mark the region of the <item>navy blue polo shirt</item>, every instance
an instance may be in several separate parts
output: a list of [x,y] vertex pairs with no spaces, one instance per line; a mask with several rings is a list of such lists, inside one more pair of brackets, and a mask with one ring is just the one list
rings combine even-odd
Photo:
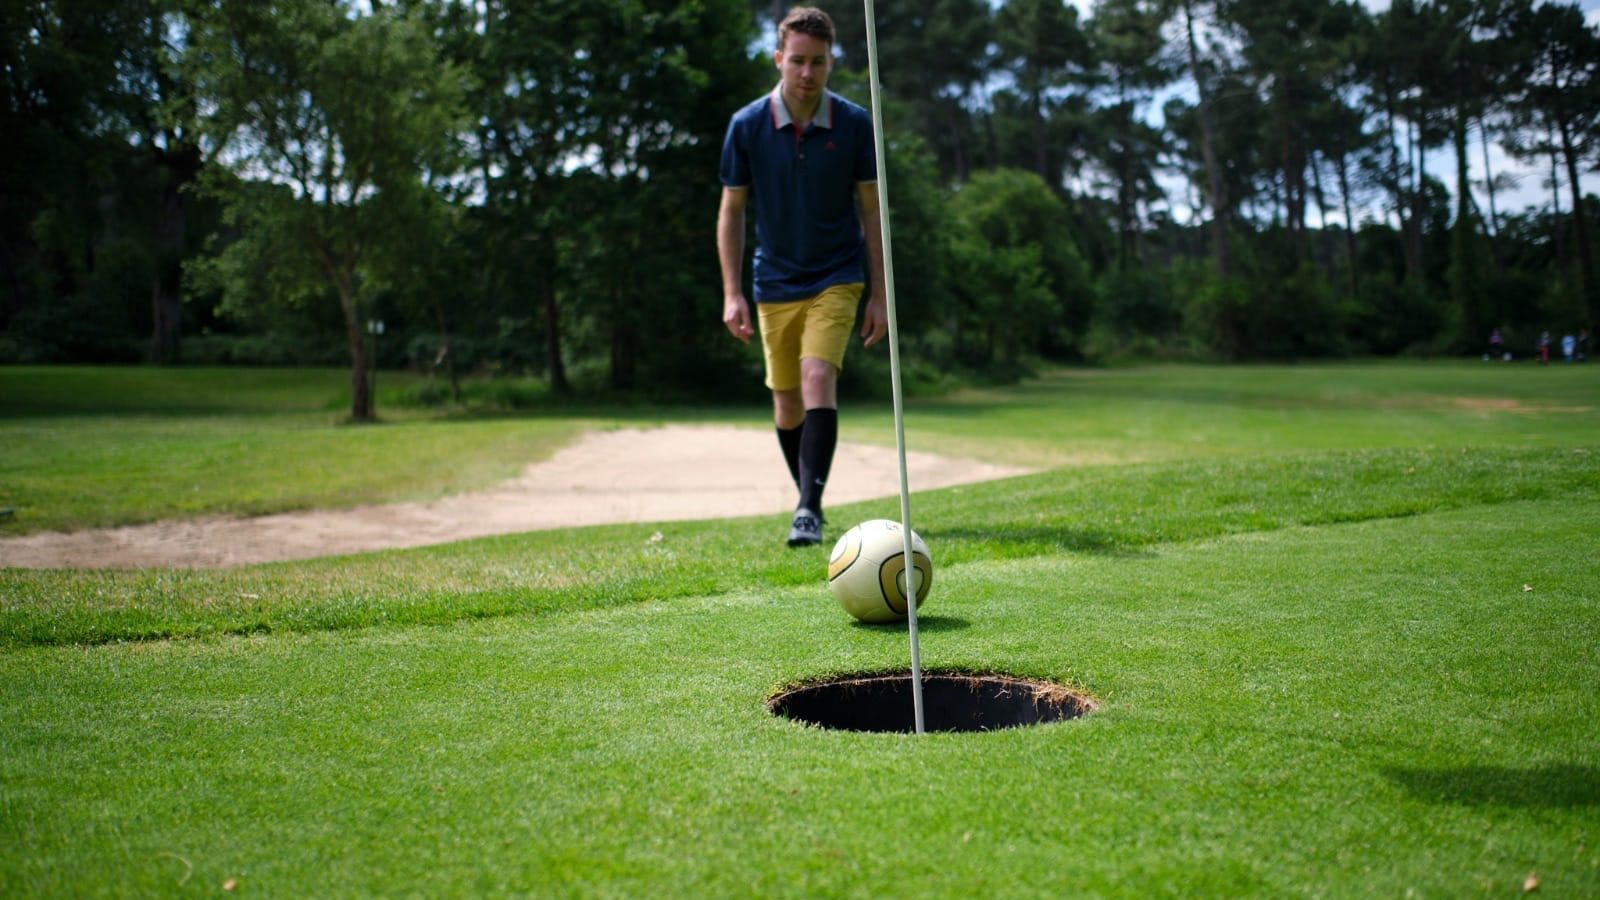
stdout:
[[756,244],[753,269],[754,299],[758,302],[806,299],[835,284],[864,283],[864,244],[856,204],[856,184],[876,182],[876,165],[871,116],[866,109],[826,90],[812,123],[800,135],[776,88],[770,94],[737,111],[731,118],[721,154],[720,178],[724,187],[749,187],[756,214]]

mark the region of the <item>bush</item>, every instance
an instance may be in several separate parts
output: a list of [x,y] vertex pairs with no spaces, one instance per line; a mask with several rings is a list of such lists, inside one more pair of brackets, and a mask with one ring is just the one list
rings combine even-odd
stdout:
[[225,365],[342,367],[350,365],[349,353],[342,341],[278,332],[251,335],[211,334],[184,337],[180,345],[180,358],[184,364],[203,365]]
[[[462,408],[478,411],[504,411],[525,410],[548,404],[552,396],[548,383],[540,379],[520,378],[476,378],[461,380]],[[449,381],[440,378],[430,378],[407,387],[389,399],[392,404],[404,408],[444,408],[453,405]]]
[[123,307],[91,292],[84,292],[23,307],[15,316],[0,341],[0,362],[37,364],[60,363],[123,364],[142,362],[147,351],[148,337],[140,339],[130,326]]
[[1362,278],[1357,299],[1347,318],[1347,328],[1356,349],[1365,352],[1387,355],[1399,353],[1409,347],[1437,345],[1445,328],[1445,315],[1440,303],[1426,288],[1410,280],[1397,282],[1390,276],[1378,275]]
[[[839,381],[840,394],[851,399],[884,401],[892,399],[892,376],[888,349],[885,343],[864,352],[858,345],[850,347]],[[962,379],[950,369],[914,355],[903,339],[900,356],[902,394],[906,397],[932,397],[947,394],[961,385]]]
[[1164,272],[1147,267],[1138,267],[1106,273],[1095,286],[1095,327],[1123,336],[1141,335],[1158,336],[1172,334],[1180,324],[1181,318],[1167,274],[1178,275],[1177,267]]
[[1201,263],[1181,263],[1176,266],[1183,274],[1173,279],[1176,299],[1183,313],[1183,330],[1190,340],[1217,357],[1228,361],[1245,355],[1250,327],[1251,304],[1245,285],[1237,279],[1222,279],[1209,265]]

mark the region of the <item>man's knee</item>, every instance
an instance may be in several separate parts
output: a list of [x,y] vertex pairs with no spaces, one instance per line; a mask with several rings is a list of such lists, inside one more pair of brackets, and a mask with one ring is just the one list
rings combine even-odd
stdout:
[[802,389],[773,391],[774,409],[774,420],[777,427],[785,429],[795,428],[803,423],[806,406]]
[[828,407],[836,407],[837,403],[836,398],[838,371],[832,364],[824,360],[807,357],[802,360],[802,392],[805,408]]
[[830,389],[837,384],[839,370],[830,363],[821,359],[807,357],[802,360],[801,371],[803,388],[815,389],[819,388]]

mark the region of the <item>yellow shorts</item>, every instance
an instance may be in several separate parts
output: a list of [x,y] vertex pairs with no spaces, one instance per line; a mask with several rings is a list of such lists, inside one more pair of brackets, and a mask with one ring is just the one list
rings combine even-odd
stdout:
[[766,385],[773,390],[794,390],[801,386],[800,361],[802,357],[823,359],[840,371],[864,286],[863,282],[830,286],[812,298],[787,302],[764,302],[756,304],[766,363]]

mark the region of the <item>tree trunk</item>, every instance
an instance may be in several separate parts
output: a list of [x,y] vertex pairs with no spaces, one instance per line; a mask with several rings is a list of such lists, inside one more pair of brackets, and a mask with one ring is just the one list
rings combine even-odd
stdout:
[[1278,101],[1278,117],[1280,164],[1284,179],[1284,207],[1286,232],[1290,245],[1290,267],[1297,267],[1305,257],[1305,202],[1306,194],[1304,172],[1305,158],[1299,147],[1297,130],[1289,114],[1294,98],[1289,94],[1288,79],[1279,74],[1283,92]]
[[176,171],[162,171],[162,185],[157,228],[157,258],[152,280],[152,312],[153,322],[150,351],[151,362],[158,364],[172,364],[179,361],[181,328],[181,263],[186,242],[187,222],[187,202],[182,189],[184,185]]
[[4,275],[5,289],[0,295],[0,330],[8,328],[12,319],[25,306],[25,296],[22,283],[10,245],[0,235],[0,272]]
[[1560,156],[1555,147],[1554,134],[1547,128],[1548,145],[1551,149],[1551,171],[1550,182],[1552,193],[1551,218],[1555,256],[1557,270],[1563,277],[1567,277],[1569,265],[1566,248],[1565,230],[1560,219],[1560,183],[1559,178]]
[[[610,384],[614,390],[630,390],[636,385],[637,355],[637,334],[632,322],[619,315],[613,320],[611,332],[610,361]],[[613,302],[613,310],[617,306]]]
[[[152,278],[152,309],[153,323],[150,350],[150,362],[159,365],[169,365],[180,362],[181,300],[175,285],[166,275],[165,271],[158,271]],[[157,269],[164,270],[168,267],[162,262]]]
[[1504,275],[1506,269],[1506,261],[1499,234],[1500,228],[1496,204],[1496,187],[1490,161],[1489,146],[1489,126],[1487,121],[1480,117],[1481,147],[1485,172],[1485,182],[1487,197],[1488,215],[1485,219],[1485,224],[1497,273]]
[[1328,222],[1326,198],[1323,189],[1317,155],[1314,152],[1308,155],[1308,167],[1312,175],[1311,184],[1313,196],[1318,208],[1320,220],[1319,232],[1315,250],[1315,258],[1323,269],[1324,277],[1331,281],[1334,277],[1332,251],[1328,244]]
[[1481,287],[1474,236],[1471,189],[1468,170],[1467,114],[1458,105],[1454,119],[1453,136],[1457,173],[1457,208],[1451,236],[1450,284],[1452,297],[1460,312],[1464,335],[1470,341],[1480,340],[1484,332],[1482,311],[1480,307]]
[[1134,146],[1133,101],[1127,99],[1127,91],[1119,87],[1119,103],[1121,140],[1117,162],[1118,190],[1117,194],[1119,225],[1119,271],[1126,271],[1136,260],[1137,205],[1136,188],[1134,182]]
[[560,323],[554,280],[555,268],[550,248],[541,248],[540,259],[541,303],[543,316],[547,370],[552,390],[556,393],[565,394],[570,392],[570,384],[567,378],[561,356]]
[[1217,157],[1211,94],[1200,67],[1197,43],[1194,35],[1192,5],[1185,1],[1184,6],[1189,64],[1198,95],[1198,109],[1202,138],[1202,153],[1206,174],[1212,216],[1209,226],[1214,253],[1220,276],[1225,279],[1231,276],[1233,266],[1228,241],[1228,213],[1229,205],[1226,186]]
[[1341,151],[1336,157],[1336,165],[1346,226],[1346,247],[1350,284],[1350,297],[1355,298],[1359,292],[1359,269],[1357,257],[1356,224],[1353,218],[1346,157]]
[[[156,264],[151,287],[152,317],[150,360],[159,365],[179,362],[182,321],[181,292],[182,264],[188,253],[189,202],[186,189],[197,180],[205,164],[203,154],[186,127],[175,122],[193,122],[198,116],[192,93],[175,84],[167,67],[158,64],[153,71],[157,91],[164,104],[176,101],[181,105],[175,119],[146,135],[157,179]],[[162,47],[169,38],[167,16],[158,13],[148,16],[146,37],[151,47]],[[188,13],[181,14],[188,25]]]
[[352,401],[351,418],[359,422],[373,421],[373,411],[369,377],[369,364],[364,331],[357,306],[354,287],[353,274],[348,268],[337,274],[336,281],[347,338],[347,344],[352,364]]
[[1560,127],[1561,145],[1573,202],[1572,212],[1575,242],[1577,246],[1580,295],[1584,300],[1588,321],[1585,327],[1600,325],[1600,287],[1596,283],[1594,252],[1589,237],[1589,230],[1577,168],[1577,154],[1574,148],[1570,127],[1564,121]]
[[950,125],[944,130],[951,139],[951,148],[955,170],[958,177],[958,183],[965,183],[971,176],[971,163],[965,141],[965,136],[968,130],[962,120],[962,111],[964,107],[958,102],[950,106]]
[[442,304],[435,299],[434,309],[441,342],[440,349],[435,359],[435,369],[440,363],[444,365],[451,389],[452,402],[461,404],[462,396],[458,372],[455,366],[448,328]]
[[1419,278],[1425,276],[1426,257],[1424,240],[1427,217],[1427,199],[1424,187],[1426,176],[1426,146],[1420,121],[1416,127],[1415,145],[1417,161],[1413,176],[1411,196],[1413,206],[1411,219],[1412,225],[1410,236],[1413,246],[1413,254],[1417,261]]
[[1414,253],[1411,238],[1412,226],[1409,214],[1410,210],[1409,193],[1403,181],[1404,174],[1401,162],[1399,142],[1395,134],[1396,117],[1395,102],[1392,86],[1385,83],[1385,107],[1387,126],[1384,130],[1388,140],[1390,160],[1388,185],[1394,200],[1396,214],[1399,219],[1399,233],[1407,280],[1421,278],[1420,260]]
[[1035,86],[1031,92],[1031,102],[1033,118],[1035,165],[1039,175],[1054,191],[1059,189],[1059,177],[1050,171],[1048,133],[1041,88]]

